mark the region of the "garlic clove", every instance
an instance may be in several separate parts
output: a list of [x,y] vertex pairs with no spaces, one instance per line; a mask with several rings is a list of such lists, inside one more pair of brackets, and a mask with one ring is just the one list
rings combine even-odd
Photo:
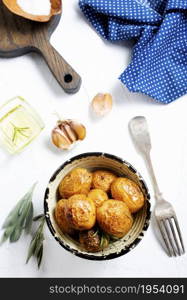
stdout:
[[68,119],[68,120],[59,121],[58,120],[57,125],[53,130],[51,136],[52,141],[55,146],[61,149],[66,150],[71,148],[77,141],[82,140],[86,137],[86,128],[80,123],[76,121]]
[[74,120],[71,120],[69,121],[71,125],[70,125],[74,131],[76,133],[79,140],[84,140],[86,136],[86,129],[84,125]]
[[103,94],[102,93],[98,93],[93,99],[91,104],[92,106],[92,108],[95,114],[99,116],[103,116],[107,114],[111,111],[113,104],[113,102],[111,94],[107,93]]
[[71,146],[72,143],[64,133],[64,132],[57,127],[55,128],[54,128],[52,132],[51,137],[53,143],[56,147],[64,150],[68,150]]
[[68,123],[67,121],[67,124],[62,125],[64,126],[64,130],[65,130],[69,139],[70,139],[72,143],[76,141],[77,140],[77,136],[75,132],[73,131],[71,127]]
[[4,4],[11,12],[15,14],[34,21],[42,22],[46,22],[50,20],[52,16],[57,15],[55,14],[60,14],[62,10],[62,4],[61,0],[42,0],[42,2],[37,0],[2,0]]

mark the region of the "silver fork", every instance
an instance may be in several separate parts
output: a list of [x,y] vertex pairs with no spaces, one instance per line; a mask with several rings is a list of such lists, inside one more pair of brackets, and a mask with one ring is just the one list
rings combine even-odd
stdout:
[[184,254],[185,250],[180,229],[176,215],[173,206],[168,202],[164,200],[162,194],[159,189],[158,185],[153,168],[150,155],[151,147],[151,141],[148,128],[148,125],[145,117],[141,116],[134,117],[129,123],[129,129],[133,140],[137,149],[143,157],[146,163],[148,171],[152,181],[156,202],[155,210],[154,211],[157,222],[159,228],[167,249],[168,256],[176,256]]

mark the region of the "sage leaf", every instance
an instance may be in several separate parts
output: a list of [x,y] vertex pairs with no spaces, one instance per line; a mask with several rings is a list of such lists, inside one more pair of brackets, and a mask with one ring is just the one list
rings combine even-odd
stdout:
[[43,245],[42,245],[38,253],[37,258],[38,268],[40,268],[42,260],[43,254]]
[[29,233],[31,229],[33,218],[34,209],[33,208],[33,204],[34,203],[30,202],[29,205],[28,213],[27,214],[25,224],[25,229],[26,233]]
[[25,226],[27,218],[28,213],[30,209],[30,206],[32,202],[30,201],[25,201],[23,204],[21,210],[22,208],[22,211],[21,216],[20,214],[17,220],[17,224],[18,222],[19,224],[23,230],[24,228],[25,230]]
[[8,227],[14,224],[18,215],[18,213],[20,209],[20,208],[24,201],[23,200],[22,198],[17,204],[11,211],[5,220],[2,227],[3,229]]
[[[37,183],[38,182],[34,183],[32,187],[30,189],[23,197],[21,200],[25,202],[30,201],[32,202],[32,198],[35,187]],[[24,209],[24,205],[23,208],[21,205],[19,212],[19,214],[22,214],[22,210]]]
[[32,223],[33,215],[33,209],[32,198],[34,190],[36,183],[30,188],[30,189],[21,199],[16,205],[10,212],[3,225],[3,228],[5,231],[1,240],[1,244],[7,240],[8,238],[11,243],[18,241],[24,229],[28,235],[29,231],[30,233]]
[[45,217],[44,214],[41,214],[33,218],[34,223],[36,221],[38,221],[44,218]]
[[4,243],[10,236],[12,233],[14,229],[14,227],[12,226],[9,227],[5,229],[7,230],[5,230],[3,235],[1,239],[0,245]]
[[18,226],[17,226],[11,234],[10,237],[10,242],[12,243],[18,241],[21,235],[22,231],[22,227]]
[[28,263],[33,254],[34,253],[35,253],[36,244],[36,240],[34,239],[32,239],[30,244],[27,257],[26,262],[27,263]]
[[41,247],[43,245],[44,237],[43,233],[41,233],[41,236],[40,234],[38,241],[37,239],[37,243],[34,253],[34,255],[37,257]]
[[39,218],[40,222],[40,224],[33,237],[30,243],[29,250],[28,248],[28,253],[26,261],[27,264],[32,256],[36,258],[37,259],[38,267],[38,268],[40,267],[43,255],[43,245],[44,237],[43,230],[45,222],[45,216]]

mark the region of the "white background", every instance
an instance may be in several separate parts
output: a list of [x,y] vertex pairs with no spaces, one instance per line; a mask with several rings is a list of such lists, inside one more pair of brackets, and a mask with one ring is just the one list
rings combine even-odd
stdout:
[[[160,105],[143,95],[131,94],[126,89],[117,79],[130,60],[131,46],[129,42],[114,45],[101,39],[89,25],[79,10],[77,0],[64,0],[64,9],[61,22],[52,37],[51,42],[82,76],[83,82],[81,90],[76,94],[71,96],[64,93],[39,55],[31,54],[22,57],[11,59],[0,59],[0,104],[12,97],[18,95],[25,97],[36,109],[44,120],[46,127],[42,133],[25,151],[18,155],[10,156],[1,148],[0,153],[0,226],[10,210],[37,179],[39,181],[34,196],[35,214],[43,213],[43,197],[46,186],[51,175],[64,161],[73,156],[84,152],[95,151],[104,151],[120,156],[134,165],[144,177],[152,193],[150,182],[144,163],[133,147],[128,131],[128,123],[131,118],[137,115],[143,115],[147,117],[151,133],[153,146],[152,157],[160,186],[166,199],[172,202],[177,212],[185,243],[187,243],[187,146],[187,95],[169,105]],[[47,228],[43,263],[39,272],[33,259],[25,266],[28,244],[31,237],[23,236],[17,244],[4,244],[0,249],[0,277],[155,277],[178,277],[187,276],[187,260],[186,255],[176,258],[168,258],[155,236],[152,224],[142,242],[132,251],[128,254],[112,261],[98,262],[88,261],[74,256],[62,248],[54,239]],[[50,142],[50,133],[56,121],[55,111],[59,112],[65,118],[77,118],[87,126],[87,139],[72,150],[67,152],[57,151]],[[95,119],[90,113],[89,109],[90,101],[97,92],[111,92],[114,99],[114,107],[110,115],[100,120]],[[154,204],[154,198],[152,197],[152,208]]]

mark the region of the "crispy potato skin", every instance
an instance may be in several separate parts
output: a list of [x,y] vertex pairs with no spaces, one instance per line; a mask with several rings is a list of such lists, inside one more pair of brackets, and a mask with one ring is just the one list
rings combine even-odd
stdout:
[[102,206],[97,209],[97,220],[100,227],[104,232],[112,236],[119,238],[123,237],[131,228],[133,223],[133,219],[128,207],[127,206],[123,201],[119,201],[111,199],[106,201],[102,204]]
[[93,188],[98,189],[100,189],[106,192],[109,192],[112,183],[116,178],[116,174],[115,176],[112,172],[104,170],[98,170],[93,173],[93,180],[92,184]]
[[93,201],[83,194],[77,194],[79,195],[74,195],[68,199],[65,208],[65,215],[71,227],[77,230],[88,230],[92,228],[95,224],[96,220],[96,209],[95,205]]
[[[110,237],[121,238],[127,234],[132,227],[133,223],[133,218],[132,214],[140,210],[143,206],[145,202],[144,196],[139,186],[133,181],[124,177],[118,177],[113,173],[107,170],[98,170],[92,173],[84,168],[75,168],[64,177],[60,183],[58,190],[61,198],[56,205],[54,213],[56,221],[61,231],[75,237],[79,239],[80,246],[84,251],[91,252],[98,252],[108,247],[110,241]],[[109,199],[110,197],[114,199]]]
[[100,189],[94,189],[90,191],[88,195],[89,198],[93,200],[96,206],[96,208],[102,205],[104,201],[108,200],[108,196],[107,193]]
[[127,205],[132,213],[134,213],[141,209],[143,206],[145,201],[144,196],[141,190],[137,184],[131,180],[127,178],[118,177],[112,184],[111,189],[112,197],[115,199],[124,201]]
[[58,225],[62,232],[66,233],[70,235],[72,235],[76,232],[75,231],[73,228],[71,228],[65,216],[65,211],[64,211],[67,200],[63,199],[57,202],[55,209],[55,218]]
[[90,190],[92,182],[92,175],[90,172],[83,168],[75,168],[68,174],[63,178],[59,186],[59,193],[62,198],[68,198],[76,194],[88,194]]

